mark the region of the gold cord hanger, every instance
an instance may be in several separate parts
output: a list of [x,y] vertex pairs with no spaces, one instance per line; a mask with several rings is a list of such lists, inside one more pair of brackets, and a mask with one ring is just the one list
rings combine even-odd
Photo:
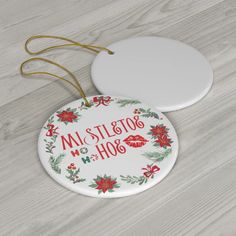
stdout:
[[[71,46],[77,46],[88,49],[89,50],[98,53],[101,51],[107,51],[109,55],[110,54],[114,54],[114,52],[104,47],[92,45],[82,44],[73,40],[63,37],[58,36],[40,35],[35,35],[37,36],[33,36],[28,39],[25,44],[25,51],[31,55],[37,55],[48,51],[53,49],[66,47]],[[51,46],[41,50],[32,52],[34,51],[29,50],[28,45],[31,41],[38,39],[43,39],[41,38],[52,39],[60,39],[60,40],[68,42],[69,43]]]
[[[49,75],[49,76],[57,78],[66,82],[73,86],[80,94],[83,99],[84,99],[85,103],[86,106],[90,106],[90,105],[82,88],[80,84],[72,72],[71,72],[67,69],[61,65],[57,63],[47,59],[38,57],[39,58],[32,58],[27,60],[22,63],[20,67],[20,71],[23,76],[40,75]],[[61,48],[69,46],[77,46],[88,49],[89,50],[98,53],[101,51],[107,51],[108,54],[114,54],[114,52],[113,52],[107,48],[104,47],[91,45],[83,44],[67,38],[58,36],[41,35],[37,35],[29,38],[25,43],[25,51],[31,55],[37,55],[54,49]],[[50,64],[54,65],[60,68],[66,72],[70,75],[74,82],[75,83],[73,83],[66,79],[53,73],[40,71],[26,72],[24,70],[24,66],[28,63],[33,61],[43,61]],[[38,51],[32,51],[28,48],[28,44],[32,41],[38,39],[43,39],[41,38],[52,39],[60,39],[60,40],[68,42],[69,43],[51,46]]]
[[[87,99],[85,94],[80,84],[76,78],[74,74],[67,69],[61,65],[57,63],[47,59],[38,57],[39,58],[31,58],[23,62],[20,67],[20,71],[23,76],[40,75],[48,75],[57,78],[66,82],[73,86],[80,94],[83,99],[84,99],[85,103],[86,106],[90,106],[90,104]],[[24,66],[28,63],[33,61],[42,61],[56,66],[60,68],[66,72],[70,75],[74,82],[75,83],[73,83],[66,79],[62,77],[52,73],[48,72],[41,71],[25,72],[24,70]]]

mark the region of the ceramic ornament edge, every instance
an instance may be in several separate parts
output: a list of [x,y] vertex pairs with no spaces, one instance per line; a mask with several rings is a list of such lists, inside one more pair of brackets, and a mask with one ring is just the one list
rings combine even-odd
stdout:
[[[157,104],[151,103],[150,97],[146,95],[140,96],[140,94],[145,94],[145,91],[149,91],[150,87],[145,89],[144,83],[142,93],[132,94],[132,99],[139,99],[150,105],[158,110],[162,112],[167,112],[180,110],[186,108],[195,104],[205,97],[210,91],[213,85],[214,81],[214,75],[210,63],[200,51],[190,45],[184,43],[170,38],[166,38],[157,36],[144,36],[140,37],[133,37],[121,40],[114,42],[107,46],[109,48],[114,51],[118,50],[117,49],[123,49],[122,53],[127,52],[129,49],[126,44],[125,47],[123,44],[126,42],[128,43],[133,40],[141,40],[139,39],[147,40],[154,39],[164,41],[162,40],[166,40],[166,43],[175,43],[181,47],[184,47],[184,49],[193,53],[193,60],[195,60],[195,57],[201,58],[201,69],[205,70],[205,75],[208,74],[204,81],[205,85],[201,84],[202,88],[197,93],[195,92],[194,96],[188,96],[183,100],[177,104],[173,103],[174,99],[173,98],[172,104],[168,104],[159,101],[162,99],[155,98],[155,94],[152,94],[154,98],[158,101]],[[97,89],[100,93],[105,94],[109,93],[118,96],[125,96],[128,94],[126,90],[125,93],[121,88],[117,89],[118,79],[115,79],[113,83],[107,80],[108,72],[112,65],[103,64],[108,62],[104,60],[108,53],[101,51],[95,58],[91,66],[91,77],[94,84]],[[138,77],[131,74],[132,70],[125,68],[126,74],[119,75],[119,79],[126,76],[126,81],[132,77]],[[156,74],[156,78],[162,77],[162,74]],[[125,84],[125,81],[121,81],[120,84]],[[197,78],[192,82],[197,83]],[[114,57],[115,55],[107,55],[110,57]],[[123,47],[119,48],[118,46],[122,45]],[[148,45],[147,42],[143,47]],[[145,74],[149,74],[147,70]],[[159,81],[159,83],[160,85],[163,83]],[[182,92],[186,91],[186,87]],[[103,59],[105,62],[101,63]],[[130,79],[129,84],[132,83]],[[106,69],[104,69],[104,65],[106,67]],[[116,69],[114,73],[117,73]],[[176,90],[179,88],[176,86]],[[183,55],[185,52],[183,50]],[[112,75],[110,73],[109,77]],[[168,92],[166,90],[166,95]],[[152,47],[155,48],[155,45]],[[102,66],[102,69],[99,68]],[[164,95],[162,98],[166,96]],[[106,82],[103,81],[106,80]],[[129,88],[132,89],[132,87]]]
[[[145,185],[141,188],[137,187],[136,189],[132,189],[129,191],[121,192],[117,191],[116,194],[98,194],[98,193],[94,191],[90,191],[90,189],[79,188],[75,185],[69,184],[63,179],[59,178],[58,177],[54,172],[53,169],[50,169],[47,161],[45,161],[45,153],[42,148],[41,146],[42,142],[42,138],[40,137],[43,137],[45,133],[45,128],[47,124],[49,124],[48,120],[52,117],[59,111],[63,111],[67,108],[76,103],[79,104],[79,103],[83,103],[83,99],[79,99],[77,100],[67,104],[59,109],[49,117],[49,118],[45,123],[42,128],[39,135],[38,144],[38,150],[40,161],[42,164],[46,172],[57,182],[64,187],[73,191],[87,196],[101,198],[115,198],[124,197],[140,193],[152,187],[164,179],[168,174],[171,170],[175,164],[177,159],[179,146],[178,142],[178,138],[176,132],[174,128],[168,119],[162,113],[158,111],[154,108],[152,109],[154,110],[160,114],[165,118],[165,125],[168,125],[168,129],[171,128],[171,132],[172,134],[171,138],[174,138],[175,149],[174,150],[175,153],[172,155],[171,153],[171,158],[172,162],[166,168],[165,172],[157,181],[153,181],[148,184]],[[89,99],[93,99],[99,97],[112,97],[108,95],[104,95],[100,96],[101,95],[97,96],[92,96],[87,98]],[[135,100],[130,98],[124,97],[116,97],[115,95],[114,99],[118,99]],[[147,107],[147,105],[141,102],[139,103],[143,106]]]

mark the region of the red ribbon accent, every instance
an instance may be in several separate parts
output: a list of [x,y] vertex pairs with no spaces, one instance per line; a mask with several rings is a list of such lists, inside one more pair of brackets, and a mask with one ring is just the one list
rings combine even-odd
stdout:
[[46,136],[50,136],[50,137],[54,135],[55,134],[59,134],[55,131],[59,128],[58,127],[54,128],[55,126],[52,124],[48,124],[47,127],[49,127],[48,132],[47,130]]
[[143,168],[141,169],[146,171],[143,173],[145,177],[149,178],[153,176],[155,173],[156,172],[160,170],[160,168],[156,165],[153,166],[147,165],[147,168]]
[[96,106],[96,107],[100,105],[108,106],[111,100],[111,97],[109,96],[105,97],[101,96],[99,97],[94,97],[93,100],[94,103],[98,103]]

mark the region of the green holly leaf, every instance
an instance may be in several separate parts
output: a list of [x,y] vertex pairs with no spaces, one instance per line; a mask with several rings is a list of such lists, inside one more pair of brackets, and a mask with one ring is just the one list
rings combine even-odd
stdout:
[[94,188],[95,188],[99,185],[93,183],[88,186]]

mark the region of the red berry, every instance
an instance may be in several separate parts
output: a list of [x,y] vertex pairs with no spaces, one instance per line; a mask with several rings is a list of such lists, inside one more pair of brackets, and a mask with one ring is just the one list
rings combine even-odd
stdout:
[[71,162],[70,166],[74,166],[76,164],[72,163]]
[[68,169],[71,169],[71,166],[68,166]]
[[75,165],[74,167],[71,168],[76,169]]

